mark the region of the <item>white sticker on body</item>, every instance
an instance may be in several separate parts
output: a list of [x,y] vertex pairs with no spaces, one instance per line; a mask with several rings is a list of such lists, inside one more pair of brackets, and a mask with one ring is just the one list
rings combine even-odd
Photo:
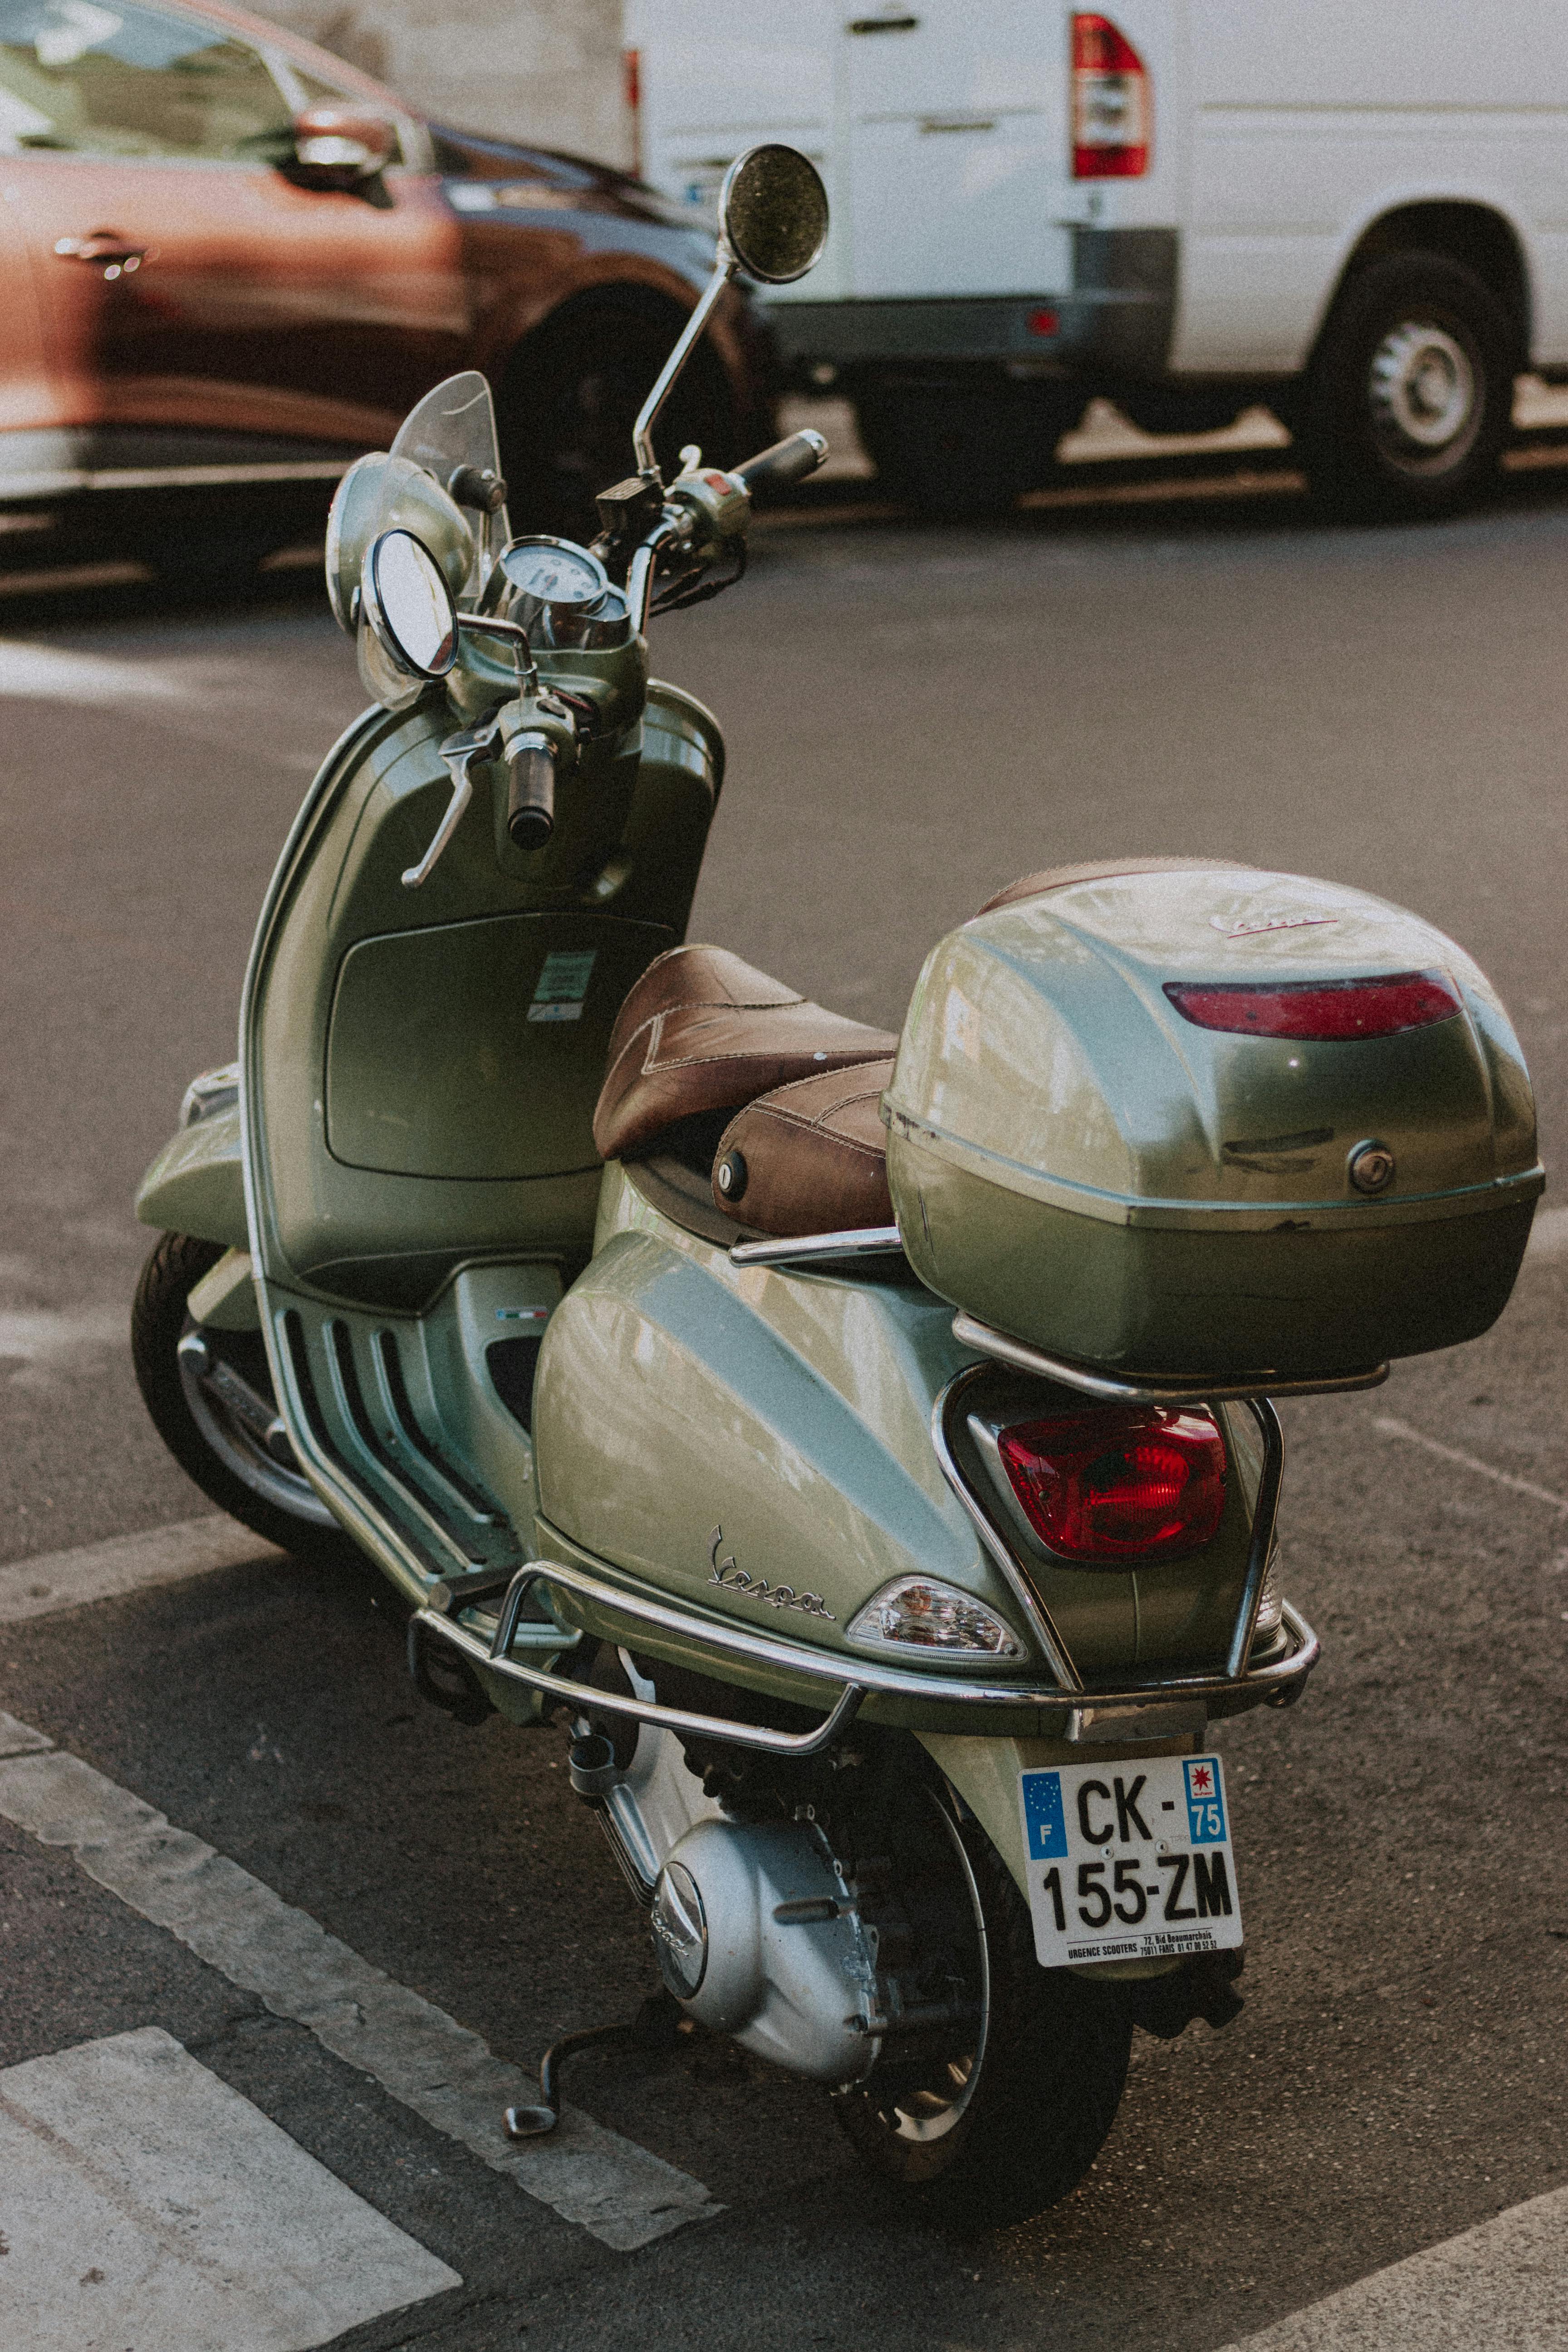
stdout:
[[552,951],[545,957],[526,1017],[530,1023],[574,1022],[581,1017],[596,955],[595,950]]

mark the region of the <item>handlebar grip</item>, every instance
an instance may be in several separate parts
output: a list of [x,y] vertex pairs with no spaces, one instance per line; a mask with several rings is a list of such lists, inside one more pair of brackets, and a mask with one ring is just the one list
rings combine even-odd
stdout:
[[805,429],[794,434],[737,467],[733,471],[749,489],[781,488],[803,479],[816,470],[829,451],[826,438],[815,430]]
[[516,848],[526,853],[542,849],[551,838],[554,825],[555,764],[553,751],[547,743],[536,739],[517,744],[509,755],[509,788],[506,823],[508,835]]

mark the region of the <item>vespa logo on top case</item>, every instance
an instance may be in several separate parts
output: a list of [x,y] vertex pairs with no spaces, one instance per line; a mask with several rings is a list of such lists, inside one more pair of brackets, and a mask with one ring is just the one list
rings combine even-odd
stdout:
[[716,1526],[710,1533],[710,1581],[727,1592],[754,1600],[776,1609],[807,1614],[830,1622],[837,1622],[834,1613],[827,1609],[822,1596],[810,1591],[797,1592],[786,1583],[771,1586],[764,1578],[754,1578],[739,1569],[731,1554],[721,1560],[719,1554],[723,1538],[721,1527]]
[[1233,940],[1279,931],[1331,925],[1342,919],[1337,914],[1313,916],[1292,915],[1280,911],[1271,911],[1260,915],[1234,921],[1218,915],[1209,918],[1209,925],[1227,940]]

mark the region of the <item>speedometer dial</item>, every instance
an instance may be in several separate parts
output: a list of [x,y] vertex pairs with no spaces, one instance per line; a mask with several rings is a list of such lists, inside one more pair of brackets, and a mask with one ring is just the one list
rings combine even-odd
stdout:
[[541,606],[578,610],[595,604],[605,595],[610,583],[601,563],[585,551],[567,541],[543,536],[513,541],[500,559],[500,568],[513,591]]

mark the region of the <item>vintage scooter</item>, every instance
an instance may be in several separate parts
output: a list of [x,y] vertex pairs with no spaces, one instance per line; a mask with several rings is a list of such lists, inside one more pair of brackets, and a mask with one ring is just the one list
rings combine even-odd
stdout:
[[[308,1560],[352,1541],[405,1596],[416,1685],[460,1719],[572,1725],[571,1775],[648,1913],[666,2007],[824,2086],[868,2163],[945,2213],[998,2221],[1040,2209],[1083,2177],[1117,2110],[1135,2024],[1163,2035],[1233,2015],[1244,1932],[1228,1794],[1210,1725],[1300,1695],[1320,1645],[1278,1585],[1279,1393],[1372,1386],[1389,1360],[1482,1331],[1507,1302],[1541,1186],[1529,1080],[1501,1004],[1468,956],[1425,923],[1360,892],[1213,859],[1125,858],[1031,875],[937,944],[896,1038],[821,1009],[721,949],[680,944],[724,766],[719,724],[692,697],[647,677],[647,622],[740,577],[754,490],[808,472],[824,445],[805,434],[729,472],[689,448],[666,485],[650,440],[661,404],[729,273],[784,283],[810,268],[827,228],[821,183],[790,149],[758,148],[726,180],[721,267],[642,412],[635,474],[604,492],[594,548],[509,532],[485,381],[454,377],[343,479],[331,519],[328,585],[374,701],[333,749],[306,797],[267,893],[245,986],[237,1063],[198,1078],[137,1202],[160,1239],[134,1308],[134,1360],[152,1415],[174,1454],[216,1502]],[[514,2133],[550,2128],[566,2038]]]

